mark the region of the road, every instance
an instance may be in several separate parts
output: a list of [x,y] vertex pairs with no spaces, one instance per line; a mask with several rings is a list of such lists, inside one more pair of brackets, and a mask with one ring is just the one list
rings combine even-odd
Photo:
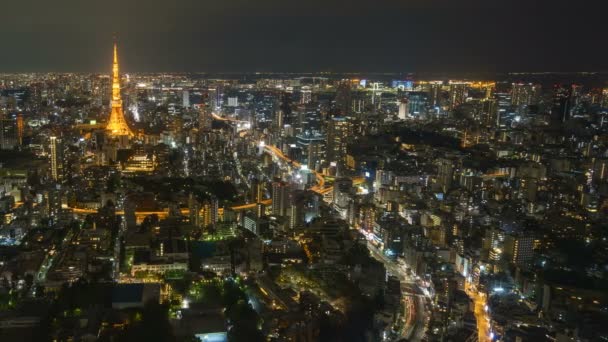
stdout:
[[413,341],[421,341],[425,335],[426,326],[428,318],[425,303],[425,298],[422,292],[416,283],[407,273],[405,267],[394,261],[389,258],[372,244],[368,241],[367,246],[372,256],[377,260],[383,263],[388,273],[398,278],[401,283],[401,290],[404,301],[404,311],[405,325],[401,333],[401,337]]
[[474,299],[474,313],[477,321],[478,337],[478,342],[490,342],[491,340],[490,336],[491,332],[490,323],[489,324],[490,318],[486,310],[487,303],[485,294],[478,292],[474,287],[467,284],[466,291],[470,298]]

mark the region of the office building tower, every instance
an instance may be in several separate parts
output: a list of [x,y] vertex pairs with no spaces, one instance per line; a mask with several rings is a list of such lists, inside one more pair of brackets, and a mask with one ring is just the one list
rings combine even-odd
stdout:
[[342,81],[338,86],[336,91],[335,104],[337,110],[341,116],[348,116],[351,111],[351,107],[352,97],[350,83],[347,81]]
[[253,179],[251,182],[250,191],[250,201],[253,203],[257,203],[261,202],[264,198],[265,188],[265,182],[257,179]]
[[202,103],[199,107],[199,119],[198,121],[199,129],[204,130],[210,130],[212,127],[213,118],[212,115],[212,108]]
[[58,182],[62,181],[64,177],[64,170],[63,155],[64,157],[62,139],[55,136],[51,136],[49,146],[50,150],[51,166],[51,175],[53,179]]
[[602,159],[597,159],[594,161],[593,168],[593,172],[592,176],[593,180],[601,182],[604,182],[608,180],[608,159],[604,158],[600,158]]
[[505,128],[510,127],[516,115],[515,107],[512,104],[511,94],[507,92],[500,92],[495,94],[496,98],[496,104],[497,108],[496,115],[496,124],[495,122],[497,128]]
[[325,135],[318,133],[312,133],[309,131],[305,131],[304,133],[296,136],[296,145],[301,149],[303,158],[302,163],[306,163],[306,164],[310,170],[315,170],[316,168],[325,157],[325,151],[326,139]]
[[553,98],[553,102],[551,110],[551,121],[555,123],[561,123],[565,122],[570,119],[571,99],[571,88],[566,86],[560,85],[556,85],[554,88]]
[[376,222],[377,214],[377,210],[374,205],[370,204],[366,204],[361,207],[359,211],[360,223],[360,228],[368,232],[373,232],[374,226]]
[[22,114],[18,114],[16,120],[17,129],[17,133],[18,143],[20,146],[23,145],[24,124],[24,122]]
[[[20,138],[18,122],[19,121],[12,118],[0,118],[0,149],[5,150],[11,150],[15,148],[19,144]],[[22,131],[22,125],[21,127],[21,133]]]
[[218,214],[219,208],[218,199],[215,197],[211,197],[211,198],[203,200],[201,204],[199,213],[200,217],[200,223],[203,228],[209,227],[215,227],[218,221]]
[[419,116],[427,113],[427,104],[428,106],[427,99],[428,97],[426,93],[422,92],[410,92],[408,95],[408,116]]
[[605,89],[602,89],[601,101],[600,102],[601,108],[608,108],[608,88],[603,88]]
[[309,198],[306,192],[298,190],[293,193],[293,198],[290,205],[288,214],[289,218],[289,226],[291,230],[305,223],[306,212],[309,202]]
[[218,90],[218,88],[212,87],[207,89],[207,93],[206,100],[207,104],[211,110],[212,111],[213,111],[220,106],[221,102],[221,96]]
[[333,202],[336,206],[344,209],[348,207],[353,186],[353,181],[349,178],[340,178],[335,180],[334,184],[333,193]]
[[511,97],[512,105],[518,107],[518,108],[538,104],[539,99],[540,95],[541,89],[540,85],[536,84],[528,83],[512,83]]
[[282,181],[274,181],[272,184],[272,214],[279,216],[284,216],[288,213],[288,209],[291,203],[290,196],[290,188],[288,184]]
[[200,208],[200,204],[196,197],[193,193],[189,194],[188,202],[189,216],[190,224],[194,226],[195,227],[200,227],[200,218],[199,214]]
[[228,97],[228,107],[238,107],[238,97]]
[[570,97],[570,111],[569,116],[572,117],[580,114],[585,112],[585,108],[583,106],[583,89],[582,85],[576,84],[572,84],[571,88]]
[[311,87],[305,86],[303,88],[302,86],[300,102],[302,104],[308,104],[308,103],[312,102],[312,92],[310,88]]
[[347,152],[347,145],[353,133],[353,125],[351,121],[343,117],[334,117],[329,120],[327,130],[327,159],[331,162],[344,163]]
[[278,129],[279,131],[283,128],[284,124],[284,114],[283,110],[279,109],[276,109],[274,113],[273,123],[274,127]]
[[494,99],[483,99],[480,103],[481,108],[480,109],[480,119],[482,124],[489,127],[493,127],[496,123],[497,109],[497,101]]
[[405,98],[400,101],[398,111],[398,119],[401,120],[405,120],[409,115],[409,102],[407,98]]
[[190,108],[190,92],[187,90],[183,90],[182,93],[182,107],[186,108]]
[[449,98],[449,104],[451,110],[465,103],[466,99],[468,95],[468,84],[464,83],[450,83]]
[[429,104],[432,108],[437,107],[441,106],[440,99],[441,99],[442,87],[442,82],[436,81],[438,82],[431,82],[428,86],[428,90]]
[[56,223],[59,218],[59,213],[60,215],[62,205],[61,196],[62,196],[61,189],[59,185],[56,187],[52,187],[44,191],[44,210],[46,213],[47,217],[52,218],[51,223]]
[[533,259],[534,255],[534,237],[529,233],[521,233],[519,234],[506,236],[504,244],[505,253],[509,261],[514,264],[520,266],[525,266],[530,265]]
[[454,174],[454,170],[453,161],[446,159],[439,159],[437,162],[437,181],[440,187],[443,192],[447,192],[451,188]]
[[374,110],[378,108],[381,101],[381,84],[377,82],[373,82],[375,83],[372,83],[372,103]]

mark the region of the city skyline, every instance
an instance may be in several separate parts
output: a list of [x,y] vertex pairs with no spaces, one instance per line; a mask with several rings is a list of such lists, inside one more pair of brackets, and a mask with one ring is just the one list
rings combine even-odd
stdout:
[[[1,5],[3,42],[0,52],[0,342],[90,341],[221,342],[591,342],[608,339],[608,196],[608,78],[600,4],[513,0],[508,2],[443,0],[294,2],[272,0],[213,2],[209,1],[109,0],[97,3],[71,0],[38,3],[25,0]],[[521,68],[542,68],[545,72],[521,72]]]

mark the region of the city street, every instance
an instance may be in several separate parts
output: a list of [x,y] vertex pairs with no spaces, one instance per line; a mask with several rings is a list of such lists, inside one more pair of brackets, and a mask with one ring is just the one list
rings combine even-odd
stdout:
[[467,293],[474,301],[474,311],[477,323],[478,334],[478,338],[479,342],[487,342],[491,341],[490,335],[490,331],[489,316],[486,310],[486,296],[482,293],[477,292],[470,284],[467,288]]
[[425,298],[415,281],[406,273],[406,268],[397,262],[392,260],[379,250],[368,240],[367,246],[372,256],[377,260],[383,263],[388,273],[398,278],[401,283],[401,287],[402,297],[404,301],[404,311],[405,325],[401,333],[401,337],[413,341],[421,341],[425,334],[426,323],[428,318],[425,306]]

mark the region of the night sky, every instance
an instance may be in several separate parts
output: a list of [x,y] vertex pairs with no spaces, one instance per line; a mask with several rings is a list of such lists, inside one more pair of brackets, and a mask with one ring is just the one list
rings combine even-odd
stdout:
[[221,72],[258,71],[293,72],[326,71],[425,72],[582,71],[608,71],[608,0],[404,0],[394,1],[376,0],[326,1],[308,0],[111,0],[7,0],[0,3],[0,72],[27,71],[108,71],[110,67],[112,34],[118,31],[122,68],[124,72],[163,71],[198,71]]

